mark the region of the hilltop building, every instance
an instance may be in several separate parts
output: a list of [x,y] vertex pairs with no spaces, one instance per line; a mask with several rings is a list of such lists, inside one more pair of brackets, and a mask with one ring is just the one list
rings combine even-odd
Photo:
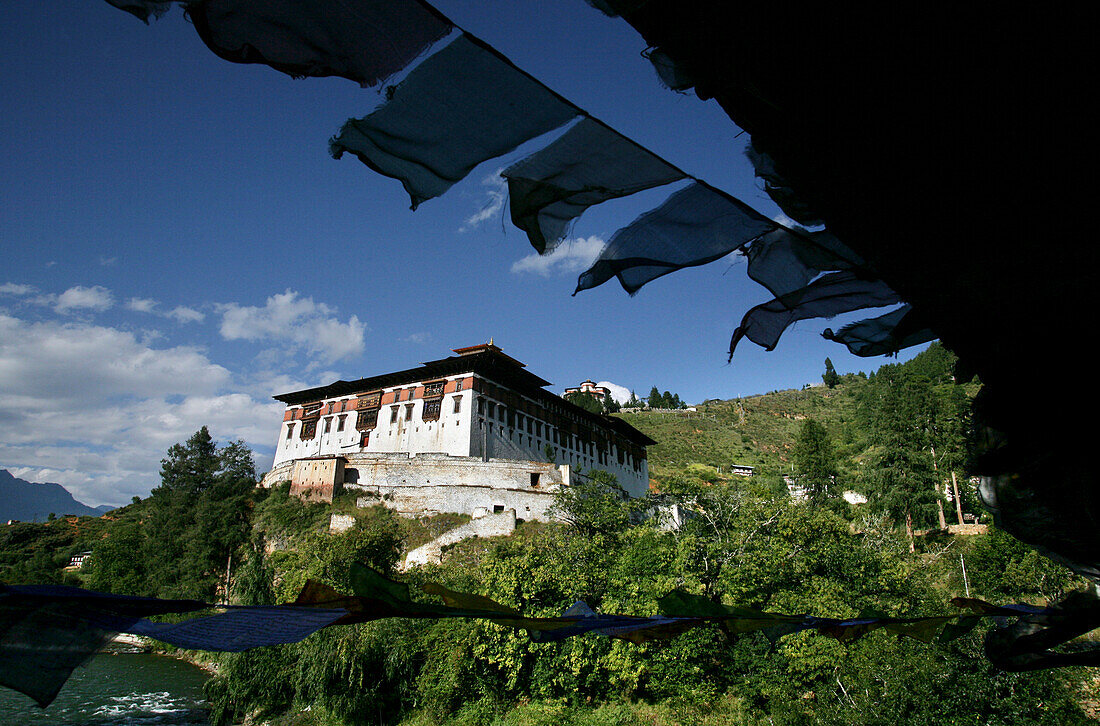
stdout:
[[275,396],[286,405],[272,470],[264,477],[264,487],[289,479],[295,494],[329,500],[340,489],[359,491],[361,506],[377,501],[408,515],[454,512],[477,515],[514,509],[520,519],[543,519],[556,489],[595,469],[611,472],[630,496],[641,496],[648,488],[647,446],[656,443],[625,422],[589,412],[544,389],[550,383],[526,370],[526,366],[491,343],[453,350],[455,355],[410,369]]
[[566,388],[563,393],[563,397],[584,393],[592,396],[602,402],[611,397],[611,392],[609,388],[596,385],[592,380],[586,380],[577,387]]

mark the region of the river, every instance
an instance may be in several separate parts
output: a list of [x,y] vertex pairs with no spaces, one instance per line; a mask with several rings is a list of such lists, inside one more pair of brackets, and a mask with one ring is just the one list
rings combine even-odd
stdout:
[[89,726],[209,726],[202,687],[209,674],[190,663],[171,657],[146,654],[97,654],[83,667],[76,670],[56,699],[47,709],[41,709],[28,697],[0,686],[0,726],[43,726],[55,724]]

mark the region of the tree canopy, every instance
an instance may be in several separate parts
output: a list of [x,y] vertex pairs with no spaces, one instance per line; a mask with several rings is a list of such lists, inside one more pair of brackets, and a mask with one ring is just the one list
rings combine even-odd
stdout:
[[218,447],[205,425],[184,443],[171,446],[162,462],[161,484],[140,505],[140,522],[127,520],[126,524],[111,528],[105,540],[96,546],[88,562],[86,578],[91,588],[109,592],[213,600],[224,591],[227,575],[233,569],[232,556],[249,541],[251,505],[257,480],[251,451],[241,440]]
[[826,428],[812,419],[805,419],[802,424],[794,449],[794,459],[799,482],[806,491],[809,499],[813,503],[819,505],[824,503],[828,497],[834,495],[835,483],[838,472],[835,451]]
[[836,371],[830,358],[825,358],[825,370],[822,376],[822,380],[827,387],[831,389],[836,387],[841,381],[841,377]]

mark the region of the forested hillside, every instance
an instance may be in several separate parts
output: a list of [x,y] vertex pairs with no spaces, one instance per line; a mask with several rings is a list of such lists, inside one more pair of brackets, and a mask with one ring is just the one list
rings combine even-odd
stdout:
[[764,476],[789,474],[793,471],[793,449],[803,421],[811,418],[825,427],[842,463],[842,469],[850,468],[866,456],[875,436],[875,413],[890,384],[901,377],[913,378],[916,396],[935,395],[956,400],[959,394],[972,398],[980,387],[977,381],[955,382],[952,375],[953,357],[942,347],[934,345],[911,362],[884,366],[869,376],[863,373],[838,376],[831,388],[823,384],[798,390],[785,390],[724,401],[708,400],[696,405],[696,411],[623,413],[618,416],[659,442],[648,450],[651,475],[659,479],[674,474],[690,464],[702,464],[728,473],[730,464],[752,465]]
[[[966,594],[996,602],[1048,603],[1087,583],[995,529],[970,537],[915,530],[935,522],[951,472],[965,485],[968,398],[978,385],[950,379],[950,355],[935,347],[914,361],[802,391],[779,392],[730,402],[709,402],[695,415],[644,413],[624,416],[662,443],[651,452],[656,487],[646,500],[624,500],[605,476],[559,497],[560,524],[524,522],[511,537],[467,540],[445,550],[441,564],[397,574],[401,554],[461,521],[462,517],[405,520],[380,507],[356,509],[352,495],[328,504],[306,504],[289,495],[289,487],[256,490],[248,454],[239,443],[217,448],[205,429],[169,451],[153,495],[102,518],[22,526],[0,542],[5,582],[64,581],[116,592],[224,600],[245,605],[291,601],[308,578],[351,593],[350,566],[359,561],[413,585],[432,581],[455,591],[482,594],[531,616],[559,615],[580,599],[601,613],[657,615],[661,597],[678,588],[724,606],[827,617],[944,615],[955,613],[949,598]],[[706,626],[663,641],[639,644],[593,635],[537,644],[523,631],[478,620],[391,620],[325,629],[302,642],[219,657],[219,671],[208,686],[216,723],[267,722],[281,726],[398,723],[410,726],[485,724],[1058,724],[1085,723],[1094,709],[1096,685],[1084,668],[1009,674],[996,670],[982,652],[987,622],[955,640],[930,633],[925,642],[877,631],[845,643],[809,630],[782,635]],[[85,569],[63,574],[64,553],[83,547],[94,551]],[[328,533],[329,515],[354,513],[356,525],[341,534]],[[687,514],[678,529],[653,514],[673,504]],[[789,473],[808,493],[806,500],[792,500],[780,475]],[[729,463],[754,465],[761,475],[750,478],[728,475]],[[849,488],[867,493],[868,504],[851,506],[838,495]]]

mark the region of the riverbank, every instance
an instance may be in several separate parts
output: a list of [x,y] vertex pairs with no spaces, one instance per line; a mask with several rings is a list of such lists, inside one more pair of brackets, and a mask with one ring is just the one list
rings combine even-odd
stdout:
[[121,633],[112,638],[98,653],[107,655],[130,654],[148,654],[175,658],[188,663],[202,670],[210,676],[217,675],[219,665],[217,653],[177,649],[150,638],[129,634]]

